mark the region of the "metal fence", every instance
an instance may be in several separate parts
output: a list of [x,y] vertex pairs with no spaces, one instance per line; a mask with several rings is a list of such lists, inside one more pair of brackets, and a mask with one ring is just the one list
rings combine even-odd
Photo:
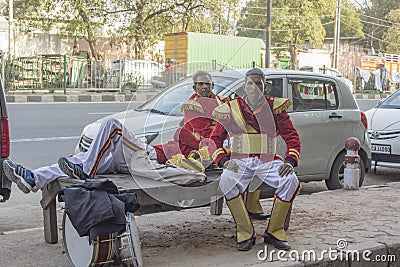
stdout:
[[214,60],[210,62],[200,62],[181,64],[169,64],[165,66],[157,62],[144,60],[121,59],[110,61],[95,61],[80,57],[73,57],[65,55],[40,55],[28,57],[11,58],[5,53],[1,53],[1,63],[0,68],[6,91],[26,90],[41,91],[39,90],[56,91],[66,91],[75,89],[101,91],[101,90],[122,92],[127,91],[132,92],[138,90],[146,90],[161,88],[165,87],[179,80],[200,70],[208,71],[234,67],[237,68],[243,68],[260,67],[253,62],[239,66],[226,66],[219,64]]

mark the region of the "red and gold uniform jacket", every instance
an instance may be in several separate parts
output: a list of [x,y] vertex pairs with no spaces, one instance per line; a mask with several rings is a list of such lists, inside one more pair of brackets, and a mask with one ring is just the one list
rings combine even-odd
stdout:
[[[257,157],[264,162],[282,158],[276,154],[276,141],[278,136],[282,137],[286,144],[285,162],[290,162],[293,166],[297,166],[300,155],[300,139],[298,134],[292,123],[286,110],[291,103],[289,99],[280,98],[276,98],[272,96],[265,96],[265,101],[253,111],[249,107],[243,98],[236,98],[217,107],[213,112],[213,117],[218,121],[210,137],[214,144],[208,146],[214,162],[220,166],[230,157],[239,159],[253,157]],[[223,147],[223,141],[229,137],[232,139],[231,152]]]
[[209,137],[215,127],[216,123],[212,116],[212,111],[219,105],[229,100],[228,97],[219,96],[212,93],[209,97],[204,97],[196,93],[195,93],[183,104],[181,108],[184,113],[184,120],[183,118],[184,125],[175,132],[174,137],[174,141],[170,141],[167,143],[154,146],[157,154],[157,159],[158,163],[163,164],[174,155],[179,154],[183,154],[186,158],[190,152],[194,150],[198,150],[200,145],[201,140]]

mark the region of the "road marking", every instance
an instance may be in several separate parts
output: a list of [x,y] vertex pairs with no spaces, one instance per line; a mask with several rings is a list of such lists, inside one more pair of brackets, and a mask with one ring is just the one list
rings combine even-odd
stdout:
[[39,142],[50,141],[75,140],[80,138],[80,136],[71,136],[69,137],[49,137],[37,138],[33,138],[11,139],[11,143],[15,143],[30,142]]
[[4,235],[8,235],[22,233],[31,232],[40,230],[44,230],[44,227],[39,227],[35,228],[21,229],[16,230],[8,231],[3,232]]
[[118,113],[116,112],[92,112],[94,113],[89,113],[89,115],[108,115]]

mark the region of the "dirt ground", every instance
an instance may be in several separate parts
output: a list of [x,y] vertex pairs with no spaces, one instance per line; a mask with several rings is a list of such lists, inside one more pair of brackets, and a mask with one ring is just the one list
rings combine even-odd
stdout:
[[[349,249],[372,249],[376,248],[379,253],[387,253],[400,254],[400,229],[398,208],[400,201],[399,191],[400,183],[392,183],[387,186],[374,186],[355,191],[349,190],[326,191],[309,195],[300,195],[296,199],[293,207],[288,237],[293,249],[298,251],[311,250],[319,251],[331,248],[336,248],[338,240],[345,240]],[[217,216],[211,215],[208,207],[177,211],[173,211],[137,216],[136,221],[138,225],[142,247],[142,251],[144,266],[160,267],[171,266],[181,267],[196,266],[250,266],[255,265],[262,266],[296,266],[292,263],[278,261],[272,262],[264,262],[257,257],[258,252],[265,249],[262,234],[268,225],[266,221],[254,221],[255,230],[258,236],[256,244],[250,252],[237,252],[235,245],[235,225],[228,209],[224,206],[222,215]],[[41,216],[41,207],[32,211],[32,228],[25,228],[0,232],[0,266],[42,267],[66,267],[71,266],[63,242],[60,227],[59,244],[45,244],[43,237],[43,229],[39,223]],[[272,205],[272,199],[263,199],[261,203],[265,211],[269,212]],[[60,205],[58,212],[59,226],[61,227],[62,210]],[[13,211],[18,213],[17,207],[13,207]],[[16,220],[14,224],[19,225],[21,221]]]

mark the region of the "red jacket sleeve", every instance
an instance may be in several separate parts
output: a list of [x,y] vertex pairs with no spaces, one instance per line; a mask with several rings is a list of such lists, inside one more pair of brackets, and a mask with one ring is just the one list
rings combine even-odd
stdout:
[[[226,138],[228,138],[228,133],[226,129],[219,123],[217,123],[215,127],[210,136],[210,139],[207,145],[208,145],[209,154],[210,154],[214,162],[219,166],[223,165],[224,162],[228,159],[229,159],[229,152],[224,148],[223,147],[223,143]],[[220,161],[223,160],[223,162]]]
[[295,168],[298,164],[298,161],[300,157],[300,148],[301,150],[300,139],[297,130],[295,129],[291,120],[288,113],[285,110],[277,114],[274,115],[276,124],[277,134],[281,136],[285,142],[287,148],[285,156],[285,162],[290,162]]

